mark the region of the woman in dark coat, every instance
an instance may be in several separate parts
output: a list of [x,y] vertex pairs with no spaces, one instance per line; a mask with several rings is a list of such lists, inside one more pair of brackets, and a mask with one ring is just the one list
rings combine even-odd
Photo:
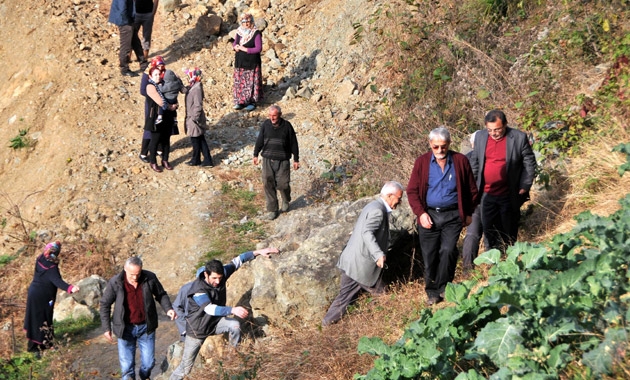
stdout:
[[27,300],[26,311],[24,322],[24,328],[28,342],[28,351],[36,352],[53,347],[54,332],[53,327],[53,311],[58,288],[71,294],[79,291],[79,286],[71,285],[62,280],[58,266],[61,247],[61,243],[57,241],[47,244],[43,252],[36,260],[34,275],[33,279],[29,287]]
[[262,37],[261,33],[256,27],[253,16],[246,12],[241,18],[241,25],[237,30],[236,36],[232,46],[235,53],[235,67],[233,76],[234,82],[233,93],[234,105],[234,109],[239,110],[244,108],[247,111],[252,111],[263,98],[263,90],[261,66]]
[[[149,69],[149,79],[146,88],[146,100],[148,103],[148,113],[146,116],[144,130],[151,131],[151,141],[149,147],[150,155],[149,159],[152,170],[159,172],[163,171],[157,164],[157,148],[160,144],[162,148],[162,166],[169,171],[174,169],[168,162],[170,151],[170,139],[175,119],[174,112],[178,106],[177,104],[168,104],[158,88],[158,84],[163,81],[163,76],[165,71],[164,66],[157,66]],[[156,123],[158,115],[158,107],[164,111],[162,122]]]

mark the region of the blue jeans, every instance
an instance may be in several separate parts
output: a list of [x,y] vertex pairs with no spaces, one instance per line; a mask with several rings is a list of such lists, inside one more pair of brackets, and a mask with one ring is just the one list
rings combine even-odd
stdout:
[[135,363],[136,343],[140,350],[141,365],[139,371],[140,379],[145,380],[150,377],[151,371],[155,364],[154,352],[155,344],[155,331],[149,334],[146,333],[147,329],[146,323],[139,325],[126,325],[122,338],[118,337],[118,346],[119,360],[121,368],[121,380],[135,380]]

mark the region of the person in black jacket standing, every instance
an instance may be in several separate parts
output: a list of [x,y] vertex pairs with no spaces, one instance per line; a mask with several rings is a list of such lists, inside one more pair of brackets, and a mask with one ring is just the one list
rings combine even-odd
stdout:
[[258,165],[258,155],[261,154],[263,158],[262,177],[266,198],[266,206],[268,213],[261,219],[272,220],[278,216],[278,204],[277,191],[281,191],[282,203],[281,210],[284,212],[288,211],[291,199],[290,176],[290,159],[293,154],[293,170],[299,169],[299,149],[296,134],[290,122],[280,117],[282,113],[279,105],[271,105],[268,111],[269,119],[262,122],[253,153],[253,164]]
[[244,252],[225,265],[216,259],[207,262],[204,267],[204,271],[198,274],[197,279],[191,284],[186,297],[187,312],[186,317],[186,334],[181,363],[170,376],[170,380],[180,380],[190,373],[197,355],[207,337],[213,335],[228,333],[230,346],[235,347],[239,344],[241,334],[239,320],[227,316],[233,315],[239,318],[246,318],[249,313],[247,309],[241,306],[230,307],[226,305],[227,298],[226,289],[226,282],[230,276],[240,268],[242,264],[255,259],[259,255],[267,257],[271,254],[279,252],[277,248],[267,248],[259,250]]
[[71,294],[80,290],[78,286],[69,284],[63,281],[58,267],[61,248],[61,243],[57,241],[47,244],[42,254],[39,255],[36,261],[33,279],[29,287],[24,322],[24,328],[28,341],[28,351],[40,355],[42,350],[53,347],[54,341],[53,316],[55,302],[58,288]]
[[[155,344],[155,331],[158,326],[157,311],[154,300],[158,302],[172,321],[177,317],[167,293],[154,273],[142,269],[142,261],[137,255],[127,259],[123,271],[110,279],[105,290],[100,302],[100,316],[105,338],[113,343],[112,332],[118,337],[118,349],[122,380],[135,380],[135,359],[136,345],[140,348],[141,365],[139,371],[140,379],[144,380],[149,379],[151,371],[155,364],[154,352]],[[111,307],[115,302],[113,319],[110,315]]]

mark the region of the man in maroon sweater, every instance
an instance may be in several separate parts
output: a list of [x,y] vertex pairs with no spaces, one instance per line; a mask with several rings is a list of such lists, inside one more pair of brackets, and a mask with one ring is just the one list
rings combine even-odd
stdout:
[[526,133],[508,127],[506,115],[501,110],[492,110],[484,118],[486,129],[478,132],[475,137],[474,146],[470,159],[470,163],[477,182],[477,186],[482,193],[480,206],[483,229],[483,233],[489,246],[485,249],[496,248],[505,251],[506,247],[513,244],[517,239],[518,225],[520,218],[520,206],[529,199],[529,192],[535,176],[536,161]]
[[477,189],[470,165],[467,157],[459,153],[449,150],[451,140],[449,131],[444,127],[438,127],[430,132],[429,137],[430,151],[417,158],[407,187],[408,199],[411,207],[418,219],[418,235],[425,267],[424,273],[425,285],[429,306],[443,300],[446,284],[453,280],[459,252],[455,248],[462,228],[470,223],[477,201]]

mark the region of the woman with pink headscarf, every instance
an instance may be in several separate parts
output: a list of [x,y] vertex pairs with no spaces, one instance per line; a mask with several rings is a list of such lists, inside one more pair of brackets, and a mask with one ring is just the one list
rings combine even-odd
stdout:
[[42,254],[39,255],[36,261],[33,279],[29,287],[26,308],[26,312],[24,322],[24,328],[28,342],[28,351],[38,353],[53,346],[54,333],[53,326],[53,311],[58,288],[71,294],[79,291],[79,287],[75,285],[71,285],[63,281],[58,268],[61,243],[58,241],[47,244]]
[[235,67],[233,76],[234,82],[233,92],[234,106],[235,110],[245,109],[247,111],[252,111],[263,98],[263,90],[261,66],[262,35],[255,25],[253,16],[248,13],[244,13],[240,19],[241,26],[237,30],[236,36],[232,46],[235,53]]

